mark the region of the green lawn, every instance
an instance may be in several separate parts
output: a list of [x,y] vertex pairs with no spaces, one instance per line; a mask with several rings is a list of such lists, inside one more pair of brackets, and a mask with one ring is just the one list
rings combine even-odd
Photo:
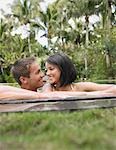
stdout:
[[0,116],[0,150],[115,150],[116,148],[116,108],[112,109],[97,109],[80,111],[66,112],[68,111],[62,112],[41,112],[11,113],[1,113]]

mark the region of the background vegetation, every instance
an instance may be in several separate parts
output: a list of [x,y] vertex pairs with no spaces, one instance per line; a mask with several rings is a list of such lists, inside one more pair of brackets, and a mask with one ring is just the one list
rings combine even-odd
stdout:
[[[44,11],[40,4],[44,1],[39,0],[15,0],[12,6],[12,13],[5,15],[5,12],[3,10],[2,13],[3,17],[1,17],[0,22],[0,82],[14,82],[10,74],[10,68],[14,61],[21,58],[34,55],[41,59],[42,62],[46,56],[56,51],[62,51],[69,55],[73,62],[75,63],[78,73],[77,79],[81,80],[85,79],[83,78],[94,80],[112,79],[116,79],[116,0],[57,0],[53,3],[48,5]],[[41,39],[48,42],[40,43],[37,39],[37,34],[39,37]]]

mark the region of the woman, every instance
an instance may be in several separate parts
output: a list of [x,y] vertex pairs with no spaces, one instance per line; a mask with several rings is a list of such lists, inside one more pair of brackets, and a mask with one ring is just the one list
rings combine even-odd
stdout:
[[74,83],[75,80],[77,75],[76,72],[76,70],[72,62],[68,56],[63,53],[55,53],[47,58],[46,63],[46,70],[47,70],[46,74],[48,77],[48,83],[44,85],[43,90],[44,91],[70,91],[87,92],[91,92],[96,91],[114,93],[116,94],[116,85],[108,84],[99,84],[91,82],[84,82]]

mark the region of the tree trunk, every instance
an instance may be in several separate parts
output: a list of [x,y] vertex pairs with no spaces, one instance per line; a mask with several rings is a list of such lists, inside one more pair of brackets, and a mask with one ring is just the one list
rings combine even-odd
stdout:
[[85,17],[86,30],[85,43],[85,52],[84,57],[85,69],[86,77],[87,79],[88,66],[87,54],[87,50],[89,43],[89,27],[88,29],[89,21],[89,16],[87,14]]
[[89,21],[89,16],[87,14],[85,17],[86,30],[86,33],[85,44],[87,48],[89,44],[89,27],[88,29]]
[[30,38],[30,34],[28,38],[28,43],[29,55],[31,54],[31,49]]
[[[105,23],[106,21],[105,26],[105,32],[106,30],[105,35],[105,40],[106,42],[109,41],[110,37],[112,24],[111,23],[111,13],[112,15],[111,8],[111,4],[112,0],[107,0],[106,5],[106,11],[108,12],[107,15],[106,19]],[[106,62],[107,68],[112,67],[110,54],[110,50],[106,50]]]

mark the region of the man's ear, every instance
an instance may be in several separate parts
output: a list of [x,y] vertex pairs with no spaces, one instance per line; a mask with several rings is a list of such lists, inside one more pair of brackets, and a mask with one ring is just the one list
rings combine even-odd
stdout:
[[27,77],[22,76],[21,75],[20,80],[22,84],[26,84],[27,82]]

